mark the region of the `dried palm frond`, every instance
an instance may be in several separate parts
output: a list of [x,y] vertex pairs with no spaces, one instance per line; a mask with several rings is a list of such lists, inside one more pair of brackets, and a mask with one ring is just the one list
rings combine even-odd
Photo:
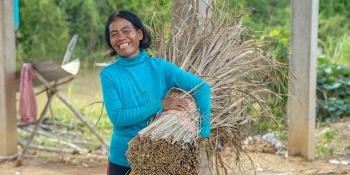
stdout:
[[[230,16],[230,13],[221,9],[213,9],[211,17],[203,18],[194,13],[194,16],[189,17],[190,20],[177,21],[177,26],[172,32],[172,36],[166,36],[163,27],[151,27],[151,29],[158,29],[151,32],[155,36],[154,47],[154,54],[176,64],[181,68],[198,76],[210,84],[212,93],[211,98],[211,142],[205,149],[210,156],[214,156],[214,161],[209,163],[219,166],[225,167],[220,155],[218,147],[221,138],[226,147],[231,147],[235,155],[236,162],[239,162],[240,155],[243,151],[242,144],[247,135],[247,125],[260,116],[272,116],[270,109],[266,101],[267,98],[273,96],[279,97],[279,95],[271,90],[271,85],[277,85],[287,76],[283,71],[285,65],[277,62],[264,50],[264,43],[255,40],[253,32],[246,27],[242,25],[242,17]],[[145,130],[149,131],[154,130],[159,127],[162,128],[171,127],[167,122],[157,124],[148,126]],[[153,139],[158,138],[169,139],[178,133],[175,129],[170,135],[153,135],[149,137]]]
[[199,150],[197,144],[195,143],[199,127],[199,114],[197,110],[195,102],[191,95],[182,90],[177,88],[173,88],[168,92],[167,97],[174,97],[183,99],[187,101],[189,105],[189,109],[185,111],[171,110],[166,111],[157,116],[150,125],[139,132],[138,137],[135,137],[129,144],[129,148],[127,154],[127,156],[132,165],[132,172],[135,174],[141,174],[145,175],[150,174],[198,174],[199,156]]
[[199,151],[194,144],[186,143],[181,144],[177,143],[172,144],[164,139],[161,139],[156,141],[152,140],[148,137],[135,137],[129,144],[129,149],[127,155],[129,160],[132,164],[132,174],[139,175],[170,175],[181,174],[194,175],[198,174],[199,156]]
[[154,121],[150,125],[139,132],[138,135],[141,137],[148,137],[152,140],[157,140],[164,139],[168,141],[173,144],[177,142],[193,144],[197,137],[199,126],[199,113],[197,109],[196,104],[194,100],[191,95],[182,90],[178,88],[172,88],[167,95],[167,97],[171,97],[183,99],[188,103],[189,109],[185,111],[174,110],[170,110],[163,112],[159,115],[157,115]]

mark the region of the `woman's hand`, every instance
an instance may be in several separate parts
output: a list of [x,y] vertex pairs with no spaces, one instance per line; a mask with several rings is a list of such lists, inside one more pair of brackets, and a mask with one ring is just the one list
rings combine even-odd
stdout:
[[189,109],[189,105],[184,99],[180,99],[171,97],[167,97],[162,100],[163,107],[163,111],[172,110],[177,110],[184,111]]

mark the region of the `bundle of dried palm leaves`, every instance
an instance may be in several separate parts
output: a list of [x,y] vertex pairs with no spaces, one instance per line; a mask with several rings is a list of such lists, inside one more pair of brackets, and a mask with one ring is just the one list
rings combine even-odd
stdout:
[[197,147],[193,144],[187,143],[171,143],[164,139],[156,140],[152,140],[148,137],[137,137],[128,144],[130,145],[127,156],[132,164],[132,174],[139,175],[172,175],[181,174],[194,175],[198,174],[199,156],[199,151]]
[[164,139],[171,142],[173,144],[177,142],[193,144],[197,137],[199,121],[199,113],[197,109],[195,101],[189,93],[182,90],[178,88],[173,88],[168,92],[167,97],[179,98],[185,100],[188,104],[188,109],[185,111],[174,110],[170,110],[160,113],[162,114],[157,115],[153,122],[147,127],[142,130],[137,134],[142,137],[148,137],[153,140],[157,140]]
[[171,110],[166,111],[157,116],[150,125],[139,132],[138,137],[134,138],[129,144],[129,148],[127,154],[127,156],[132,165],[132,170],[134,174],[141,174],[145,175],[150,174],[198,174],[199,156],[199,150],[197,144],[195,143],[199,127],[199,114],[196,107],[195,101],[189,93],[177,88],[172,88],[167,95],[167,97],[171,97],[184,99],[189,104],[189,108],[185,111]]
[[[165,35],[164,28],[155,26],[151,26],[153,34],[156,38],[154,44],[154,52],[156,56],[162,57],[176,64],[181,68],[190,72],[200,77],[210,84],[212,93],[211,100],[211,144],[205,148],[210,158],[214,157],[210,163],[213,167],[225,167],[220,155],[218,147],[219,143],[219,139],[222,139],[226,147],[231,147],[238,163],[242,151],[242,143],[248,134],[246,129],[248,124],[259,116],[271,116],[271,112],[267,104],[266,100],[268,96],[279,96],[275,92],[271,91],[271,87],[280,83],[284,78],[280,79],[285,66],[277,62],[267,53],[263,47],[263,43],[256,41],[252,32],[246,27],[242,25],[242,17],[231,16],[227,11],[213,9],[211,17],[204,18],[197,15],[189,16],[187,20],[177,21],[177,26],[169,37]],[[190,137],[182,135],[179,130],[174,130],[169,133],[162,133],[162,128],[171,128],[174,122],[160,121],[160,118],[157,124],[149,126],[139,134],[147,134],[145,142],[131,143],[129,153],[137,146],[138,152],[128,155],[129,161],[131,159],[132,169],[136,169],[149,162],[135,161],[135,154],[145,151],[151,152],[157,149],[157,141],[170,140],[171,145],[181,144]],[[148,145],[146,149],[139,150],[143,143],[154,144],[152,150]],[[177,134],[186,138],[179,139],[183,142],[178,142]],[[164,153],[162,156],[169,156],[173,153],[169,150],[168,154]],[[195,145],[196,149],[201,149],[202,145]],[[148,160],[160,158],[152,157],[147,157]],[[136,156],[139,160],[144,157]],[[160,169],[159,165],[152,164]],[[198,125],[198,123],[194,122],[191,124]],[[157,25],[162,22],[156,21]],[[192,174],[190,173],[179,173],[182,174]],[[155,133],[149,132],[157,130]],[[191,137],[192,143],[195,143]],[[147,156],[151,156],[150,152]],[[162,166],[169,167],[163,164]]]

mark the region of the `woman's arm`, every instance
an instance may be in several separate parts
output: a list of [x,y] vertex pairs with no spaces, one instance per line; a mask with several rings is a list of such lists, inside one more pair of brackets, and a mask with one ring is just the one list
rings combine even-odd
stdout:
[[100,75],[102,90],[103,98],[107,113],[114,127],[126,127],[135,125],[146,120],[151,116],[158,112],[162,111],[162,105],[161,101],[155,101],[149,104],[139,107],[126,109],[122,107],[119,96],[118,92],[112,80],[108,75],[101,73]]
[[195,100],[201,116],[201,122],[200,120],[201,129],[199,135],[202,139],[210,136],[210,110],[211,100],[210,98],[211,92],[209,84],[204,81],[198,77],[192,74],[181,69],[175,65],[171,63],[164,61],[164,72],[168,82],[170,86],[175,86],[180,88],[186,91],[190,91],[194,88],[197,88],[191,93]]

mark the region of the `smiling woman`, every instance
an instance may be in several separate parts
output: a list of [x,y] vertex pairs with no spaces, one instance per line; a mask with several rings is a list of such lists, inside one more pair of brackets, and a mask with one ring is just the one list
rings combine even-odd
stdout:
[[149,33],[144,26],[141,21],[137,16],[126,11],[120,11],[112,14],[109,18],[106,24],[105,29],[105,36],[107,44],[112,50],[111,54],[112,56],[119,55],[125,57],[130,57],[135,56],[139,54],[140,48],[146,49],[150,47],[151,43],[151,37]]
[[147,126],[149,119],[161,112],[171,110],[184,110],[188,109],[188,104],[185,100],[172,97],[166,97],[166,93],[173,87],[177,87],[185,91],[195,90],[191,91],[197,106],[199,109],[201,118],[199,135],[202,139],[210,136],[210,86],[201,79],[194,75],[181,69],[175,65],[160,58],[155,58],[147,54],[146,49],[150,47],[151,43],[151,37],[139,18],[133,13],[126,11],[119,11],[111,15],[107,21],[105,28],[105,35],[107,44],[112,51],[111,55],[116,57],[116,61],[103,69],[100,75],[103,97],[107,113],[113,126],[112,136],[110,142],[108,175],[120,175],[128,173],[130,166],[125,154],[128,149],[128,142],[136,136],[138,132]]
[[135,56],[139,54],[139,44],[143,37],[143,33],[140,28],[136,30],[130,22],[122,18],[117,18],[110,24],[109,28],[110,34],[110,38],[113,49],[122,56],[126,57],[130,57]]

